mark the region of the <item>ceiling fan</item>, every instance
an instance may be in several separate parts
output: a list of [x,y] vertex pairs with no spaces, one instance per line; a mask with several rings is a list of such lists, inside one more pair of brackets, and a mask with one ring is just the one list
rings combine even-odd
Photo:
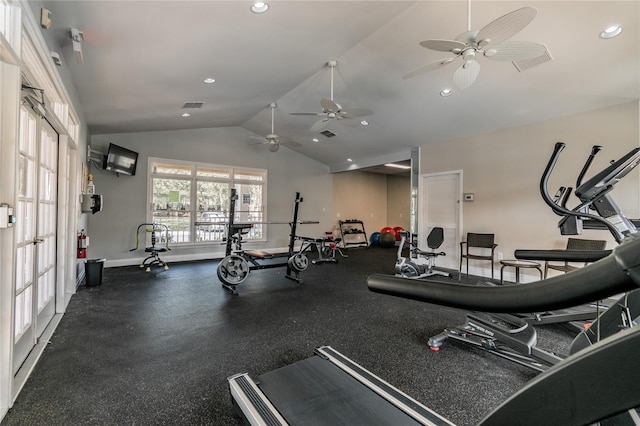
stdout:
[[318,132],[328,125],[331,120],[335,120],[343,124],[353,127],[358,126],[359,122],[355,118],[364,117],[373,114],[372,110],[364,108],[355,108],[347,110],[342,109],[342,106],[334,101],[333,95],[334,91],[334,70],[337,65],[337,60],[332,60],[327,63],[331,70],[330,98],[322,98],[320,102],[323,111],[319,113],[289,113],[292,115],[315,116],[323,117],[311,126],[310,132],[314,133]]
[[531,42],[517,41],[507,41],[512,37],[526,27],[537,15],[537,10],[530,7],[523,7],[498,18],[488,24],[478,31],[471,31],[471,0],[468,0],[468,23],[467,32],[461,34],[454,40],[430,39],[419,43],[422,47],[432,50],[452,53],[454,56],[431,63],[403,76],[405,80],[448,65],[458,58],[462,58],[464,63],[457,68],[453,76],[454,83],[461,89],[471,86],[477,78],[480,70],[480,63],[475,59],[481,55],[491,60],[500,61],[514,61],[534,58],[542,55],[547,51],[544,45]]
[[302,146],[300,143],[293,141],[288,138],[279,136],[275,133],[274,126],[274,120],[275,108],[278,106],[273,102],[268,105],[271,109],[271,133],[263,137],[250,136],[252,138],[261,140],[261,142],[257,142],[254,144],[267,144],[270,152],[278,152],[280,145],[283,145],[291,147],[298,147]]

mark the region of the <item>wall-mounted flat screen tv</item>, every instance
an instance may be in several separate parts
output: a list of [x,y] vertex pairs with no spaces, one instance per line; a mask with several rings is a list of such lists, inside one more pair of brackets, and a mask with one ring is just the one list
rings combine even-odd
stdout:
[[103,167],[106,170],[127,175],[135,175],[138,157],[138,153],[110,142],[108,151],[104,158]]

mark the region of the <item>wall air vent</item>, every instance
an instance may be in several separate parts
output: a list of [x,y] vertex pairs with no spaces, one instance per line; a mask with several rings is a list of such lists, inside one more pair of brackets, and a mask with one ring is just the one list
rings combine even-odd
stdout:
[[336,134],[329,130],[324,130],[319,133],[325,136],[325,137],[330,138],[336,136]]
[[513,64],[520,73],[526,70],[531,68],[553,60],[553,58],[545,44],[545,53],[539,56],[534,58],[521,60],[517,61],[512,61]]
[[204,103],[205,102],[185,102],[182,108],[185,109],[197,109],[202,107]]

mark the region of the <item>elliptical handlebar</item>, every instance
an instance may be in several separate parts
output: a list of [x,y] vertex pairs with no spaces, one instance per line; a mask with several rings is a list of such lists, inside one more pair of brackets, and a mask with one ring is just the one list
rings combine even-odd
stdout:
[[580,173],[577,179],[575,188],[579,188],[581,186],[582,182],[583,179],[593,160],[598,153],[602,148],[602,146],[598,145],[594,145],[592,148],[591,152]]
[[[543,173],[540,183],[540,192],[543,199],[548,206],[557,214],[563,216],[573,216],[581,219],[588,218],[604,224],[611,233],[618,243],[622,241],[624,237],[620,231],[615,226],[605,219],[599,216],[577,210],[585,207],[584,203],[579,206],[574,210],[570,210],[565,206],[566,200],[562,203],[558,204],[553,200],[548,191],[548,184],[549,178],[562,151],[565,148],[566,144],[562,142],[557,142],[554,147],[554,150]],[[592,154],[587,161],[578,179],[579,182],[583,177],[594,156],[599,150],[597,145],[592,148]],[[564,195],[563,199],[569,196]]]
[[573,272],[525,285],[508,285],[492,287],[448,283],[423,279],[419,281],[380,274],[373,274],[366,279],[369,291],[390,295],[456,308],[499,313],[526,312],[536,312],[567,308],[605,298],[613,295],[630,291],[640,287],[640,237],[631,234],[607,257]]

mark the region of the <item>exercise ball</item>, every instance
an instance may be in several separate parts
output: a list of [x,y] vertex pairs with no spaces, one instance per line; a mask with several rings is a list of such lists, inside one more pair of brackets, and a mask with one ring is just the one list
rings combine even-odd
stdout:
[[375,232],[371,234],[370,239],[370,243],[375,246],[379,245],[380,233],[381,232]]
[[380,234],[385,234],[383,233],[389,232],[393,233],[393,228],[389,227],[384,227],[380,230]]
[[394,227],[393,229],[396,239],[396,241],[400,241],[401,238],[400,233],[405,231],[403,227],[397,226],[398,227]]
[[394,247],[396,242],[396,240],[395,235],[391,232],[383,232],[385,233],[381,233],[379,239],[379,243],[380,247],[389,248]]

